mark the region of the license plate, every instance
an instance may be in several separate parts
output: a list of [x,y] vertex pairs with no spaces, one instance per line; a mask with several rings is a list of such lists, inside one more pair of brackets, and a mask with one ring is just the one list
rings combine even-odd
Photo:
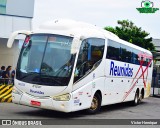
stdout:
[[37,106],[41,106],[41,102],[31,100],[31,105]]

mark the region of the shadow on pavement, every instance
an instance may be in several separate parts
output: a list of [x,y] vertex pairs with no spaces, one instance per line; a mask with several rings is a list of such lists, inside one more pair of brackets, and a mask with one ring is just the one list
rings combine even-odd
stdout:
[[[17,114],[25,116],[25,115],[28,116],[40,118],[49,118],[54,119],[52,118],[61,119],[68,119],[77,118],[81,117],[82,118],[88,115],[89,115],[85,110],[75,112],[65,113],[52,110],[39,109],[37,110],[38,109],[34,110],[21,112],[17,112],[13,114]],[[104,106],[102,107],[100,112],[98,114],[97,112],[97,116],[99,114],[106,113],[106,114],[110,112],[118,110],[122,110],[130,107],[134,107],[135,106],[131,106],[129,102],[125,102],[127,103],[121,103],[110,105]],[[139,105],[143,105],[147,103],[148,102],[144,102],[144,101]],[[90,115],[91,117],[96,116],[94,115]]]
[[160,98],[160,95],[154,95],[153,97],[153,95],[150,97],[156,98]]

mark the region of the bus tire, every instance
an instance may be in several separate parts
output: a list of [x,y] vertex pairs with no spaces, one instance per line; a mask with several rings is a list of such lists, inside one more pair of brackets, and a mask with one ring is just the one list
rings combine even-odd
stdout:
[[133,101],[131,101],[131,105],[134,106],[135,106],[139,104],[139,96],[137,91],[136,90],[135,96]]
[[142,89],[139,97],[139,103],[141,103],[143,98],[144,98],[144,89]]
[[94,114],[100,111],[101,105],[101,100],[102,100],[100,95],[97,93],[96,93],[93,98],[92,101],[91,106],[88,110],[87,108],[87,111],[89,114]]
[[141,103],[143,98],[143,96],[144,95],[140,94],[139,99],[139,103]]

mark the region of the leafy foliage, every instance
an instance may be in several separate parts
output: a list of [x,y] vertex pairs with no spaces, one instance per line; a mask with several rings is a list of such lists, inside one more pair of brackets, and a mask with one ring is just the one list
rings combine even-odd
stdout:
[[117,22],[119,26],[116,26],[115,28],[108,26],[110,27],[105,27],[104,29],[109,31],[115,34],[120,38],[124,40],[139,46],[143,48],[147,49],[151,51],[155,50],[155,48],[153,44],[151,43],[152,41],[152,37],[148,37],[149,35],[150,34],[145,31],[141,29],[143,28],[135,26],[133,22],[131,21],[125,20],[121,20],[123,21],[118,20],[118,22]]

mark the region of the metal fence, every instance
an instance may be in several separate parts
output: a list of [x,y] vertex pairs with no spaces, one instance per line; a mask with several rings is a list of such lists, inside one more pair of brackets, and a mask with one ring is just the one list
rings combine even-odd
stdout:
[[0,85],[13,85],[13,79],[9,78],[0,78]]

